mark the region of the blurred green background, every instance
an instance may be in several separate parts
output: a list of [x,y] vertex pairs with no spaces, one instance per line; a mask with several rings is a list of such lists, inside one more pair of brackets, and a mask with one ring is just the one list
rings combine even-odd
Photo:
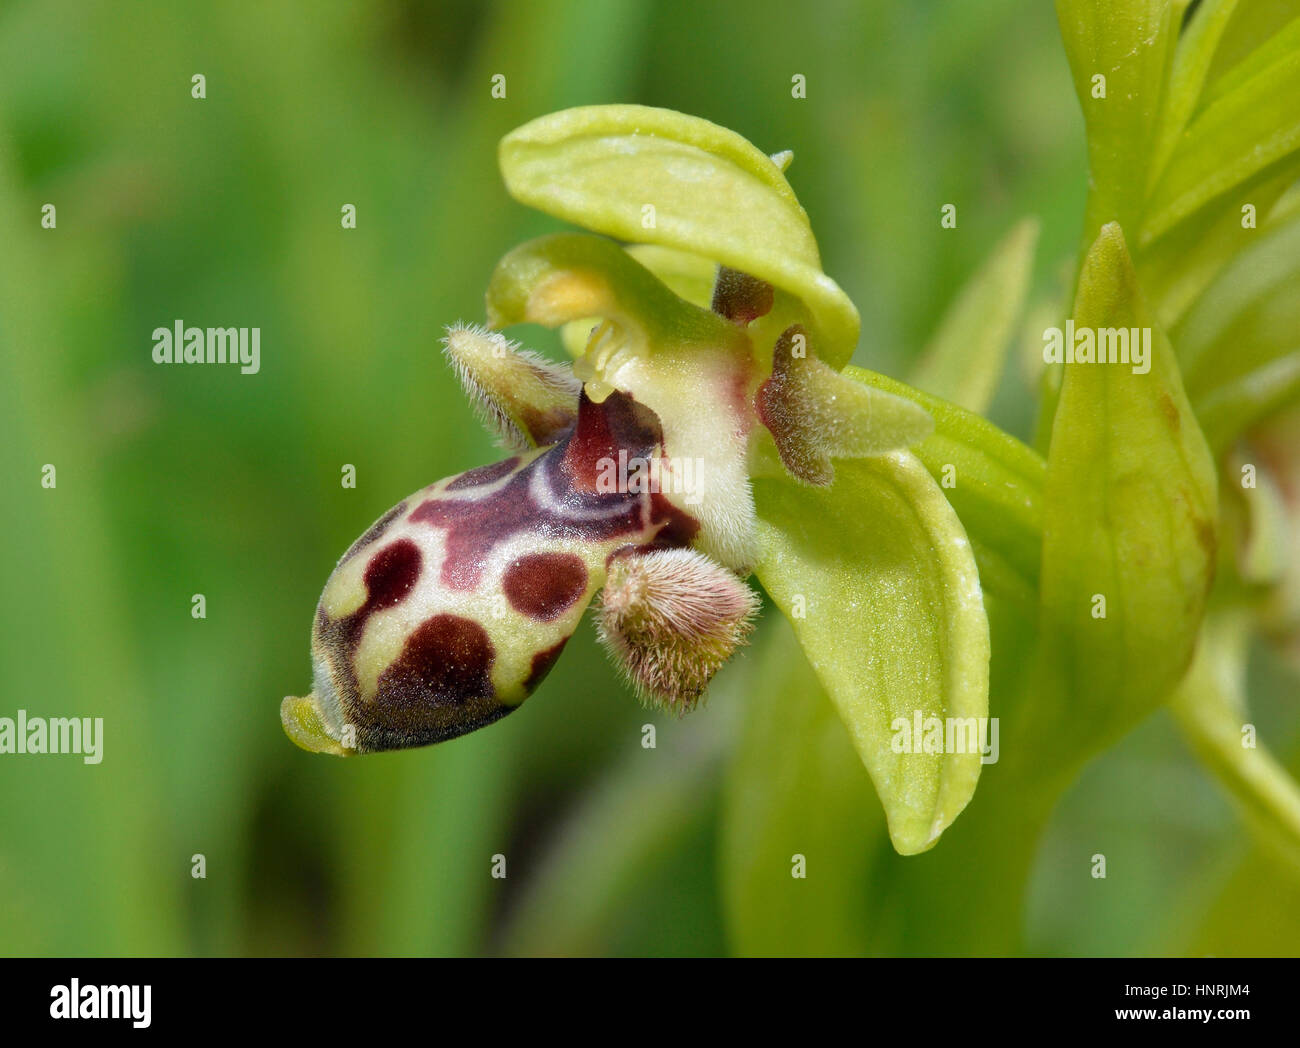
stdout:
[[[864,334],[856,362],[897,376],[917,354],[957,288],[1020,216],[1043,220],[1034,301],[1058,305],[1078,241],[1087,179],[1082,125],[1050,5],[1030,0],[968,2],[414,2],[14,2],[0,7],[0,443],[4,485],[1,715],[104,717],[105,760],[0,755],[0,953],[19,954],[902,953],[933,950],[961,880],[910,888],[912,872],[931,859],[895,856],[866,776],[775,613],[714,686],[708,708],[678,723],[638,707],[584,627],[537,696],[500,725],[434,748],[341,762],[300,752],[281,734],[279,699],[309,688],[308,635],[316,598],[337,557],[373,519],[419,486],[497,457],[437,352],[442,325],[481,318],[483,288],[497,258],[522,239],[560,227],[508,199],[495,169],[498,137],[533,117],[571,105],[623,101],[677,108],[735,129],[766,151],[794,150],[789,176],[819,236],[826,268],[860,306]],[[1046,954],[1294,952],[1300,942],[1300,889],[1254,850],[1234,813],[1161,715],[1092,765],[1055,815],[1037,862],[1024,928],[1027,951]],[[261,372],[153,365],[151,330],[174,323],[261,327]],[[1261,735],[1280,753],[1297,753],[1293,682],[1261,655],[1252,696]],[[1026,438],[1034,399],[1015,359],[995,401],[995,420]],[[817,746],[776,768],[763,757],[794,717]],[[559,353],[550,332],[519,332],[534,348]],[[791,853],[809,854],[809,880],[789,878]],[[958,229],[939,228],[941,204],[957,204]],[[1108,855],[1108,880],[1089,876],[1093,853]],[[57,205],[57,229],[39,227],[44,203]],[[807,99],[791,98],[792,74],[807,75]],[[659,727],[657,749],[641,748],[644,723]],[[356,205],[357,229],[340,228],[342,205]],[[507,878],[489,876],[493,854],[507,855]],[[193,73],[207,77],[207,99],[191,98]],[[356,490],[339,485],[342,465],[356,465]],[[40,486],[44,463],[57,466],[57,489]],[[206,595],[207,619],[190,617],[194,593]],[[507,76],[505,100],[489,95],[494,73]],[[206,856],[207,878],[191,877],[193,855]]]

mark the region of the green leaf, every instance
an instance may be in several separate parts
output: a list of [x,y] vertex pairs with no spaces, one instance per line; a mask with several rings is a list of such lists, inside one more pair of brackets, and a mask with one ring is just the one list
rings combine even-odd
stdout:
[[1251,18],[1264,13],[1270,24],[1260,21],[1253,28],[1257,35],[1251,40],[1251,49],[1238,56],[1238,61],[1226,68],[1211,72],[1212,79],[1200,103],[1207,105],[1229,94],[1300,47],[1300,17],[1293,17],[1283,25],[1278,17],[1284,11],[1276,10],[1271,13],[1263,12],[1265,5],[1256,0],[1245,5],[1235,14],[1224,37],[1224,46],[1218,49],[1215,64],[1216,68],[1221,59],[1231,54],[1235,36],[1240,36],[1239,28],[1247,25]]
[[1148,174],[1148,190],[1163,171],[1180,135],[1197,107],[1219,42],[1237,6],[1238,0],[1204,0],[1178,41],[1167,93],[1160,118]]
[[909,452],[892,452],[878,457],[838,461],[835,482],[828,488],[805,487],[790,481],[760,478],[754,482],[761,551],[755,573],[792,624],[810,662],[845,723],[882,801],[894,847],[904,855],[930,848],[972,797],[982,765],[977,745],[974,752],[925,753],[919,744],[906,753],[890,748],[901,724],[910,729],[917,718],[983,718],[987,716],[989,636],[975,561],[958,518],[921,462]]
[[882,375],[849,365],[844,374],[866,384],[913,400],[926,408],[936,423],[932,435],[910,449],[940,485],[962,522],[976,555],[982,586],[1018,603],[1036,602],[1042,532],[1042,493],[1046,466],[1042,457],[980,416]]
[[[868,953],[868,876],[886,829],[867,774],[835,709],[810,668],[787,624],[776,615],[761,639],[757,669],[725,785],[721,827],[720,858],[723,898],[732,953],[749,956],[848,956]],[[807,880],[791,876],[794,856],[805,858]]]
[[1300,149],[1300,49],[1293,49],[1205,107],[1189,124],[1171,155],[1167,167],[1152,192],[1140,241],[1145,245],[1217,197]]
[[[1241,806],[1247,821],[1262,843],[1300,869],[1300,787],[1270,753],[1254,739],[1245,697],[1245,676],[1248,633],[1247,622],[1241,613],[1214,615],[1207,620],[1193,665],[1171,701],[1171,709],[1193,749]],[[1249,725],[1252,731],[1249,740],[1243,732]]]
[[1002,373],[1005,356],[1022,309],[1032,274],[1034,253],[1039,230],[1037,219],[1023,219],[998,245],[949,306],[910,378],[911,384],[974,412],[983,412],[990,404]]
[[[1090,243],[1103,223],[1117,221],[1125,228],[1139,228],[1149,163],[1161,113],[1163,90],[1174,52],[1173,45],[1187,0],[1056,0],[1058,20],[1086,126],[1091,180],[1084,243]],[[1093,77],[1104,77],[1104,97],[1093,97],[1099,91]]]
[[[1032,723],[1019,743],[1047,749],[1068,765],[1117,738],[1167,698],[1190,661],[1213,571],[1216,540],[1217,494],[1212,459],[1183,390],[1176,361],[1162,332],[1155,328],[1147,374],[1120,363],[1067,362],[1052,432],[1045,487],[1041,593],[1042,681]],[[1076,329],[1152,327],[1119,226],[1103,227],[1082,267],[1074,311]]]
[[1249,426],[1300,396],[1300,297],[1295,294],[1296,281],[1300,279],[1300,215],[1265,233],[1226,267],[1172,332],[1189,395],[1213,449],[1220,450]]
[[776,162],[739,135],[701,119],[664,109],[627,105],[574,108],[534,120],[503,138],[498,155],[508,191],[522,203],[622,241],[656,244],[701,256],[761,278],[804,302],[822,357],[837,368],[846,363],[856,346],[860,322],[855,306],[824,272],[808,219]]
[[[1143,288],[1161,325],[1170,331],[1233,257],[1260,237],[1261,233],[1280,220],[1275,207],[1288,188],[1295,184],[1296,172],[1285,169],[1270,169],[1253,177],[1217,199],[1200,212],[1197,221],[1180,223],[1165,234],[1143,248],[1135,260]],[[1255,209],[1257,228],[1243,228],[1243,207],[1248,204]],[[1175,335],[1172,340],[1180,352],[1182,347]]]

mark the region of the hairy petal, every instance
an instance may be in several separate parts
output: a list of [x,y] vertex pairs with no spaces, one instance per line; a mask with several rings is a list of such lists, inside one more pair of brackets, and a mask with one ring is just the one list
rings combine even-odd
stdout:
[[552,444],[576,422],[580,383],[570,370],[522,348],[499,333],[475,326],[456,325],[449,327],[443,341],[445,354],[481,419],[504,445],[516,451]]
[[693,709],[713,675],[749,635],[759,604],[758,595],[733,573],[693,549],[671,549],[644,554],[632,553],[616,557],[610,566],[597,623],[600,639],[644,701],[680,714]]

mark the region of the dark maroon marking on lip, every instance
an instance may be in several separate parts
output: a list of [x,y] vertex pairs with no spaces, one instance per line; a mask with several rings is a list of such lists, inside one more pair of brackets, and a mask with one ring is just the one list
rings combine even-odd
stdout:
[[[501,703],[492,692],[489,672],[494,655],[481,626],[448,614],[437,618],[453,621],[430,628],[428,621],[408,641],[402,657],[382,675],[374,702],[363,701],[353,667],[349,639],[344,628],[347,620],[325,621],[312,650],[324,658],[346,722],[356,727],[358,752],[374,752],[426,745],[454,738],[495,722],[518,707]],[[453,700],[439,703],[439,695]],[[433,634],[441,633],[442,645]]]
[[541,621],[551,621],[572,607],[587,590],[588,572],[582,560],[572,553],[540,553],[526,555],[515,560],[504,573],[503,589],[512,607],[523,614]]
[[507,705],[492,697],[471,700],[462,706],[453,708],[430,708],[421,716],[396,718],[389,724],[382,711],[371,708],[371,704],[358,703],[356,715],[348,721],[357,725],[358,751],[363,752],[380,752],[428,745],[456,738],[491,724],[517,709],[519,705]]
[[408,636],[401,655],[379,678],[375,702],[384,708],[386,721],[392,722],[404,715],[414,716],[430,708],[460,707],[473,700],[495,697],[489,674],[496,654],[487,633],[479,622],[444,612],[434,616],[423,623]]
[[419,576],[422,560],[418,547],[410,539],[401,539],[379,550],[367,564],[364,575],[367,594],[365,602],[353,612],[332,621],[318,604],[316,629],[329,645],[339,645],[349,651],[354,651],[359,644],[366,622],[373,613],[398,604],[410,593]]
[[367,601],[362,610],[367,614],[399,604],[410,592],[419,576],[422,555],[415,543],[409,539],[402,539],[385,547],[375,554],[367,566],[364,577],[368,593]]
[[575,491],[596,492],[601,460],[607,459],[617,462],[620,451],[626,451],[629,458],[650,458],[657,445],[662,443],[662,431],[656,416],[629,395],[615,391],[598,405],[590,400],[584,391],[580,398],[578,421],[561,457],[562,467]]
[[638,535],[642,530],[642,507],[638,496],[621,494],[592,497],[573,496],[557,490],[557,497],[579,510],[614,506],[615,513],[592,520],[572,519],[562,510],[543,509],[534,502],[529,491],[534,471],[545,467],[553,452],[549,452],[529,463],[502,487],[474,501],[433,497],[419,506],[410,516],[411,522],[431,524],[445,529],[441,581],[451,589],[470,590],[478,585],[489,552],[501,542],[518,533],[531,532],[548,537],[575,539],[594,539],[617,534]]
[[353,543],[339,560],[339,564],[349,559],[360,550],[375,541],[405,509],[407,505],[407,500],[403,500],[400,504],[392,508],[373,524]]
[[[518,470],[504,485],[477,497],[449,498],[443,493],[426,499],[410,515],[409,520],[446,529],[441,581],[451,589],[468,590],[478,585],[489,551],[512,535],[528,532],[549,538],[597,542],[624,535],[639,543],[644,535],[656,547],[687,544],[698,530],[698,523],[661,496],[624,492],[604,493],[594,490],[599,458],[608,455],[616,460],[621,449],[631,457],[649,457],[659,444],[657,419],[625,394],[615,393],[598,406],[583,395],[580,423],[571,434]],[[531,485],[538,469],[559,506],[541,507],[532,498]]]
[[650,544],[656,548],[675,548],[686,547],[694,540],[700,529],[700,524],[697,519],[674,505],[667,497],[660,492],[651,493],[651,520],[662,525],[656,533]]
[[512,472],[518,464],[519,458],[515,456],[500,462],[479,467],[466,471],[451,481],[446,487],[445,491],[456,491],[486,485],[496,481]]
[[551,647],[535,654],[532,658],[529,675],[523,685],[526,692],[531,694],[548,674],[557,661],[569,638],[565,637]]

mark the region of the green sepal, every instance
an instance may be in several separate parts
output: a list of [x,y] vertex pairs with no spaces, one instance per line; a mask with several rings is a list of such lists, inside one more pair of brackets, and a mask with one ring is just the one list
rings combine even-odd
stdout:
[[875,457],[840,461],[831,487],[813,487],[771,477],[754,480],[760,547],[755,573],[790,622],[816,674],[835,705],[874,784],[884,808],[893,845],[903,855],[929,849],[972,798],[981,770],[979,743],[965,752],[925,752],[924,740],[910,737],[916,723],[948,725],[947,717],[977,727],[988,711],[989,632],[976,565],[962,526],[937,483],[913,454],[902,450]]
[[705,120],[663,109],[631,105],[607,105],[570,109],[536,119],[503,138],[498,157],[508,191],[521,202],[591,230],[628,242],[653,244],[701,256],[764,280],[803,301],[824,360],[838,368],[847,362],[856,346],[860,324],[856,307],[838,285],[822,272],[818,248],[806,216],[779,165],[739,135]]

